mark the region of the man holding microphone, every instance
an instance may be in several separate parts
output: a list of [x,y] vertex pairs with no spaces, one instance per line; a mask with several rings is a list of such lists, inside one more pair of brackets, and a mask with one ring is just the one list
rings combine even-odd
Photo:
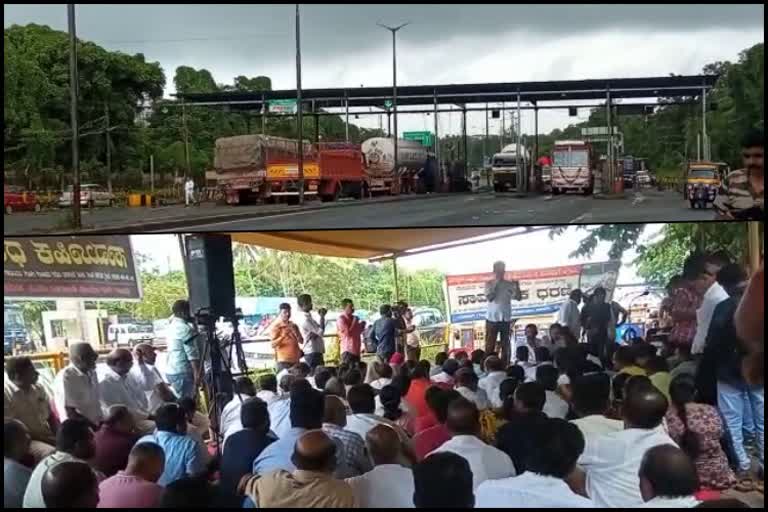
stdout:
[[501,358],[505,366],[509,364],[511,357],[511,350],[510,345],[512,300],[522,300],[522,295],[518,281],[510,281],[505,279],[505,262],[497,261],[493,266],[494,279],[487,282],[485,288],[485,294],[488,302],[486,318],[486,338],[485,349],[486,355],[497,353],[496,348],[497,339],[500,335]]

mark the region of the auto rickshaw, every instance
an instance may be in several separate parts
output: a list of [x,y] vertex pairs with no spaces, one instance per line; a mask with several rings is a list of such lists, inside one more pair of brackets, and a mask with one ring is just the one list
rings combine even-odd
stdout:
[[690,162],[686,169],[684,194],[692,209],[701,208],[706,208],[715,201],[722,179],[721,166],[716,163],[708,162]]

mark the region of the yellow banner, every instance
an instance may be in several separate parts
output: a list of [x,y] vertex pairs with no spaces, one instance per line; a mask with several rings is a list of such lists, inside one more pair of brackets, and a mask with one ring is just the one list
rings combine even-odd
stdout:
[[[271,164],[267,166],[267,179],[298,179],[298,165],[292,164]],[[314,163],[306,163],[304,166],[304,179],[319,178],[320,174],[318,165]]]

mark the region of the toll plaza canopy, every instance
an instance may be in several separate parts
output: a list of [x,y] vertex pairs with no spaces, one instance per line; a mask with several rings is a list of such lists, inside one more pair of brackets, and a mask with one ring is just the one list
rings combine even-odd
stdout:
[[390,258],[434,250],[462,245],[522,234],[549,228],[525,227],[512,229],[503,227],[480,227],[474,228],[388,229],[346,230],[252,232],[236,232],[230,234],[233,242],[259,246],[284,251],[305,253],[323,256],[374,260]]
[[[704,91],[713,88],[719,76],[713,75],[677,76],[522,82],[435,85],[397,86],[397,106],[424,106],[438,104],[453,104],[460,105],[508,102],[519,101],[536,105],[540,102],[579,100],[604,100],[609,92],[611,99],[690,97],[697,97]],[[389,111],[393,91],[390,87],[377,87],[302,89],[302,103],[313,105],[314,109],[346,107],[377,107]],[[259,111],[266,101],[297,99],[296,89],[286,89],[260,92],[234,91],[203,93],[184,93],[175,95],[189,105],[227,105]]]

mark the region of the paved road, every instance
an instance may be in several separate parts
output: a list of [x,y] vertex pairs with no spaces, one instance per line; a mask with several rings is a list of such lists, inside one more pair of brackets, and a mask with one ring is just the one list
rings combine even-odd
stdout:
[[[510,194],[449,194],[376,198],[362,202],[354,201],[331,203],[310,202],[304,207],[281,205],[261,205],[238,207],[208,204],[195,208],[174,207],[156,208],[107,208],[83,212],[84,230],[133,232],[204,231],[227,230],[263,230],[461,226],[635,222],[702,221],[713,220],[712,210],[693,210],[673,192],[647,191],[640,195],[628,194],[624,199],[599,199],[574,195],[517,197]],[[34,213],[19,213],[5,217],[4,235],[20,235],[69,232],[65,221],[68,211]]]
[[630,195],[624,199],[598,199],[571,195],[563,196],[519,198],[502,194],[452,195],[397,203],[361,204],[318,211],[294,211],[252,219],[217,222],[203,222],[185,226],[185,230],[196,231],[223,230],[240,230],[244,231],[306,229],[466,226],[589,223],[692,221],[711,221],[714,216],[712,210],[693,210],[674,193],[649,192],[639,196]]

